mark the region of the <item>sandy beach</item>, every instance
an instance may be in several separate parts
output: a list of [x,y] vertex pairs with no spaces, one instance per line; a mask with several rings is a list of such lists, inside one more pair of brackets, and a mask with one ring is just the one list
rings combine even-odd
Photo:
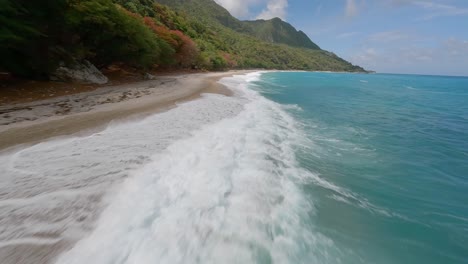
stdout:
[[223,77],[245,73],[249,71],[229,71],[231,72],[187,74],[168,76],[161,76],[154,80],[135,82],[135,83],[104,87],[92,91],[57,97],[52,99],[0,106],[0,150],[27,143],[35,143],[48,138],[78,133],[85,133],[102,128],[112,120],[127,118],[137,118],[149,113],[171,108],[178,102],[189,100],[199,97],[201,93],[215,93],[229,95],[230,91],[216,82]]
[[[38,168],[46,168],[50,157],[41,164],[40,157],[34,157],[31,162],[19,161],[18,157],[25,148],[33,151],[36,144],[52,138],[65,138],[71,135],[81,137],[97,133],[105,128],[110,122],[138,120],[151,114],[164,111],[175,107],[177,103],[197,98],[204,93],[230,95],[231,91],[216,81],[223,77],[244,73],[248,71],[232,71],[234,72],[186,74],[171,76],[161,76],[154,80],[104,87],[91,91],[37,101],[0,106],[0,157],[3,164],[0,173],[5,175],[0,178],[0,237],[0,258],[3,264],[23,263],[32,264],[53,263],[56,256],[73,245],[82,236],[74,234],[77,225],[80,230],[78,234],[92,229],[102,207],[102,199],[107,190],[127,176],[127,171],[146,162],[146,157],[138,156],[136,160],[116,161],[116,166],[125,165],[122,169],[116,172],[86,172],[87,168],[99,167],[96,162],[100,157],[90,157],[82,161],[72,154],[67,161],[69,165],[63,161],[53,161],[51,167],[64,168],[56,172],[44,169],[44,173],[19,168],[38,161]],[[66,170],[73,167],[78,167],[77,171],[84,173],[81,179],[76,173],[69,175],[78,178],[62,180],[67,174]],[[31,223],[39,222],[55,225],[51,227],[31,227]],[[75,189],[78,194],[72,194]]]

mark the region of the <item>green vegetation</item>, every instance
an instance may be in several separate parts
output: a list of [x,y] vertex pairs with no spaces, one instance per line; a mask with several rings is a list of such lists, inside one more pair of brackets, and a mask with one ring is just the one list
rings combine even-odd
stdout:
[[174,68],[195,68],[211,70],[221,70],[231,68],[253,68],[352,71],[364,71],[360,67],[354,66],[331,53],[322,50],[303,33],[294,29],[291,25],[278,19],[244,22],[236,19],[212,0],[43,0],[39,1],[21,0],[0,0],[0,57],[0,71],[7,71],[21,77],[40,79],[47,79],[59,64],[74,60],[88,60],[99,68],[118,63],[141,69],[169,67]]
[[244,23],[252,28],[253,34],[262,40],[269,42],[286,44],[290,46],[296,47],[300,47],[320,50],[319,46],[312,42],[309,38],[305,33],[301,31],[297,31],[293,26],[286,22],[285,22],[278,18],[275,18],[270,20],[266,20],[244,21]]
[[[37,78],[43,77],[49,68],[53,67],[49,61],[49,54],[53,52],[49,43],[53,37],[56,39],[59,31],[63,31],[62,26],[63,17],[61,12],[65,7],[65,1],[22,1],[0,0],[0,22],[2,25],[0,28],[0,55],[2,59],[0,61],[0,69],[6,70],[21,75]],[[48,12],[58,14],[55,16],[49,16]],[[49,23],[57,26],[53,28],[48,26]],[[49,11],[44,10],[46,6]]]
[[[330,52],[322,50],[302,32],[296,30],[289,24],[277,18],[270,20],[261,20],[256,22],[248,21],[240,21],[230,15],[227,11],[212,0],[156,0],[156,2],[166,5],[176,11],[178,15],[184,17],[187,27],[194,29],[195,33],[188,33],[197,43],[206,62],[212,62],[216,58],[223,68],[232,65],[241,68],[256,68],[279,69],[285,70],[289,69],[310,70],[365,72],[363,68],[353,65]],[[227,53],[229,56],[229,60],[224,59]],[[203,65],[208,68],[213,65]]]
[[76,32],[77,36],[69,41],[69,46],[74,47],[75,51],[73,54],[79,54],[81,58],[85,58],[90,59],[99,66],[105,66],[113,62],[119,61],[127,63],[133,66],[149,67],[155,64],[166,64],[170,62],[175,50],[165,41],[159,36],[153,33],[143,22],[143,18],[136,15],[119,6],[114,4],[109,0],[74,0],[69,2],[69,9],[66,15],[66,24],[71,32]]

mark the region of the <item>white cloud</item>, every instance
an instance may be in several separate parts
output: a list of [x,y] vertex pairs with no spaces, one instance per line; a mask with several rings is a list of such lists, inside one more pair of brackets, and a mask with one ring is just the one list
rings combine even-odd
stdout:
[[429,63],[437,59],[437,57],[442,53],[438,50],[433,48],[424,48],[412,46],[413,47],[403,47],[399,49],[399,56],[397,57],[401,57],[405,59],[400,59],[399,61],[404,64],[423,63]]
[[217,3],[227,9],[233,16],[238,17],[246,17],[250,15],[250,8],[254,5],[258,4],[262,0],[246,0],[242,1],[236,0],[215,0]]
[[462,8],[451,5],[441,4],[430,2],[417,1],[414,4],[420,7],[430,12],[429,13],[421,19],[425,20],[429,20],[438,17],[447,16],[451,16],[468,15],[468,8]]
[[346,0],[346,2],[345,13],[347,17],[353,17],[357,15],[358,13],[358,8],[356,3],[355,0]]
[[403,32],[399,31],[387,31],[385,32],[380,32],[369,36],[368,40],[374,42],[392,42],[406,40],[410,39],[409,35]]
[[375,43],[369,42],[365,43],[363,48],[355,51],[349,58],[352,63],[360,65],[367,69],[383,72],[417,73],[434,74],[461,75],[468,76],[468,41],[454,38],[449,38],[432,47],[422,47],[410,42],[405,46],[384,46],[380,43]]
[[342,39],[343,38],[349,38],[360,34],[360,32],[345,32],[347,33],[343,33],[336,36],[336,38]]
[[[249,19],[255,17],[259,19],[268,19],[278,17],[284,20],[286,19],[287,15],[288,0],[224,0],[214,0],[219,4],[225,8],[234,16],[238,18],[247,18]],[[263,10],[257,15],[253,14],[253,9],[257,9],[263,5]]]
[[430,2],[433,0],[424,0],[426,1],[420,0],[387,0],[387,2],[395,6],[399,6],[409,4],[414,4],[416,2]]
[[364,49],[359,51],[350,58],[352,62],[365,67],[372,70],[378,63],[382,58],[382,54],[381,54],[374,48],[366,48]]
[[[446,4],[447,1],[439,0],[378,0],[382,3],[389,5],[392,7],[396,8],[413,5],[420,8],[426,12],[426,15],[419,19],[424,20],[428,20],[439,17],[448,16],[453,16],[468,15],[468,8],[464,7],[459,7],[455,5]],[[345,0],[345,16],[349,18],[355,17],[360,13],[361,9],[365,7],[367,2],[368,3],[374,2],[367,0]],[[378,1],[375,2],[379,3]]]
[[446,49],[450,56],[454,57],[458,59],[463,59],[468,61],[468,41],[464,40],[459,40],[454,38],[450,38],[443,43],[443,47]]
[[317,16],[317,17],[321,15],[323,6],[323,4],[319,4],[315,10],[315,16]]
[[269,19],[273,18],[278,17],[286,21],[288,2],[288,0],[270,0],[267,5],[265,9],[256,17],[259,19]]

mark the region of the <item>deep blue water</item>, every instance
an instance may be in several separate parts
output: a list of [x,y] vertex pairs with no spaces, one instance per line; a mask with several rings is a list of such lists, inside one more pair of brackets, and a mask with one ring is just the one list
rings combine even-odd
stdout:
[[263,74],[260,81],[255,82],[253,88],[272,100],[286,106],[288,110],[300,124],[309,141],[295,150],[301,166],[325,181],[304,182],[301,187],[303,192],[314,205],[314,212],[310,212],[310,226],[317,232],[329,238],[338,250],[335,254],[345,263],[468,263],[468,78],[454,77],[378,74],[348,74],[326,73],[279,72]]

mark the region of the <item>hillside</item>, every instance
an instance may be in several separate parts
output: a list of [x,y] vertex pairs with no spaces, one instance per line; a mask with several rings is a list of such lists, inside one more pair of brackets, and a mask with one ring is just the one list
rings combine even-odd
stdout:
[[245,21],[241,21],[235,18],[225,9],[212,0],[156,0],[156,2],[164,4],[185,15],[192,23],[199,22],[203,23],[208,29],[215,31],[218,36],[225,39],[218,42],[229,42],[234,43],[232,47],[227,48],[221,45],[216,46],[218,49],[227,51],[234,55],[241,55],[239,65],[243,67],[255,67],[283,69],[319,70],[334,71],[365,71],[363,68],[353,65],[330,52],[321,50],[318,45],[312,42],[306,34],[301,31],[297,31],[292,25],[277,18],[269,20]]
[[241,21],[231,15],[226,9],[219,5],[213,0],[153,0],[156,2],[170,7],[177,11],[180,11],[193,18],[196,18],[198,21],[208,23],[209,25],[214,23],[218,23],[228,28],[241,32],[252,33],[251,28],[247,26]]
[[296,30],[293,26],[286,22],[285,22],[278,18],[272,18],[274,19],[266,20],[244,21],[243,23],[247,25],[251,28],[253,35],[262,40],[273,43],[282,43],[291,46],[296,47],[300,47],[312,49],[320,49],[320,47],[310,40],[310,39],[304,32]]
[[278,18],[274,18],[269,20],[241,21],[232,16],[228,11],[212,0],[157,0],[155,1],[172,7],[178,10],[209,23],[218,23],[237,32],[246,34],[261,40],[272,43],[283,44],[295,47],[300,47],[312,49],[321,49],[314,43],[313,43],[305,33],[301,31],[297,31],[292,25]]
[[355,66],[332,53],[321,50],[303,33],[297,30],[289,24],[278,19],[255,21],[240,21],[232,16],[222,7],[210,0],[47,0],[48,5],[41,2],[24,0],[3,0],[0,10],[0,21],[3,25],[0,29],[0,72],[9,72],[22,78],[45,79],[56,78],[57,69],[77,65],[94,65],[101,70],[115,64],[142,70],[171,68],[176,69],[190,68],[212,70],[247,68],[286,69],[338,71],[365,71],[361,67]]

